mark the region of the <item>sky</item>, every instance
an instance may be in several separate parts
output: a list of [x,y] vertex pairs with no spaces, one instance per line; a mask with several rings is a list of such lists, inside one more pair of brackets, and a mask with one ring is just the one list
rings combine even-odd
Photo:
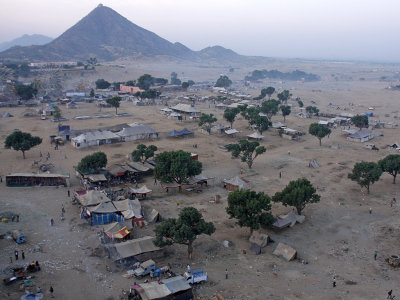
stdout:
[[208,46],[219,45],[231,49],[240,54],[272,57],[379,61],[386,62],[400,62],[400,41],[398,32],[400,28],[400,1],[396,0],[242,0],[105,0],[21,0],[7,1],[3,0],[0,11],[0,42],[8,41],[25,34],[42,34],[55,38],[79,21],[100,3],[113,9],[134,23],[172,42],[180,42],[193,50],[199,50]]

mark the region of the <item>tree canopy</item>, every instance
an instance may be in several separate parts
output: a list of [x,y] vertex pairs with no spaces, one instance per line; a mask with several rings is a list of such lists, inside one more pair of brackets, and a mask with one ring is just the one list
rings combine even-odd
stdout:
[[273,99],[271,100],[263,101],[261,105],[261,112],[265,113],[267,116],[270,121],[272,117],[272,116],[276,115],[279,110],[279,107],[280,101],[278,101]]
[[177,151],[168,151],[160,153],[155,156],[155,163],[154,176],[155,178],[164,182],[175,182],[179,184],[186,182],[189,178],[197,175],[202,172],[202,163],[198,161],[191,159],[191,153],[179,150]]
[[305,105],[304,104],[300,99],[298,102],[299,107],[301,108]]
[[315,106],[307,106],[306,108],[306,112],[310,113],[308,114],[313,114],[317,115],[319,113],[319,109]]
[[237,108],[229,108],[225,110],[223,115],[224,119],[228,121],[230,123],[231,129],[233,126],[233,124],[237,115],[239,114],[240,110]]
[[353,124],[361,130],[363,128],[367,128],[369,124],[368,117],[365,115],[357,115],[353,117],[352,116],[351,120]]
[[210,235],[215,232],[215,228],[212,222],[206,222],[203,218],[202,214],[194,207],[185,207],[179,214],[178,219],[168,219],[155,227],[155,239],[154,244],[159,247],[162,247],[175,244],[188,245],[188,255],[190,259],[192,258],[193,248],[193,243],[199,235],[204,234]]
[[29,133],[27,133],[19,131],[16,131],[6,137],[5,144],[5,148],[8,149],[12,148],[16,151],[22,151],[24,160],[25,158],[25,151],[29,150],[33,147],[39,145],[42,141],[41,137],[33,136]]
[[120,106],[121,97],[117,96],[113,96],[113,97],[106,100],[107,103],[111,105],[111,106],[115,108],[116,113],[117,115],[117,110]]
[[110,87],[111,85],[111,83],[103,79],[99,79],[95,82],[96,86],[96,89],[106,89]]
[[208,114],[202,113],[204,114],[201,114],[198,125],[201,127],[201,126],[205,125],[206,128],[208,132],[210,132],[212,124],[216,122],[217,120],[217,118],[212,114]]
[[219,77],[215,85],[215,87],[229,87],[232,83],[232,82],[229,78],[228,76],[224,75],[223,75]]
[[282,112],[282,114],[284,118],[284,123],[286,119],[286,116],[290,115],[291,111],[291,107],[289,106],[282,105],[281,107],[280,105],[280,108]]
[[245,80],[248,81],[256,81],[260,79],[268,78],[272,79],[293,80],[316,81],[320,80],[319,76],[311,73],[307,73],[303,71],[299,70],[297,70],[290,72],[281,72],[277,70],[270,70],[270,71],[263,69],[265,70],[254,70],[250,75],[246,76],[245,75]]
[[315,203],[320,201],[320,195],[316,194],[316,190],[309,180],[305,178],[300,178],[290,182],[281,192],[277,192],[272,198],[273,201],[282,203],[285,206],[291,206],[295,207],[299,215],[308,203]]
[[135,96],[139,97],[143,99],[153,99],[159,96],[160,96],[161,92],[157,90],[153,89],[149,89],[142,92],[137,92],[136,91]]
[[55,120],[59,121],[62,117],[61,109],[57,106],[54,107],[54,111],[53,115],[55,119]]
[[392,154],[387,156],[383,159],[377,162],[383,172],[386,172],[393,176],[393,184],[395,184],[397,174],[400,172],[400,155],[398,154]]
[[182,80],[178,79],[178,74],[176,72],[172,72],[171,75],[171,84],[174,85],[181,85],[181,81]]
[[261,134],[268,129],[271,125],[271,123],[267,117],[259,115],[260,111],[260,109],[253,107],[249,107],[251,108],[247,108],[241,112],[242,116],[247,120],[248,120],[249,124],[255,126],[253,127],[261,133],[259,134]]
[[331,133],[331,129],[323,125],[316,123],[311,123],[309,127],[309,133],[314,136],[316,136],[319,140],[319,144],[321,147],[321,141],[323,138]]
[[269,99],[270,99],[272,95],[275,91],[275,88],[270,86],[271,87],[267,87],[265,90],[265,93],[268,95]]
[[369,195],[370,189],[370,185],[374,183],[379,180],[381,175],[382,175],[382,170],[378,164],[374,162],[360,162],[355,164],[353,169],[352,172],[348,174],[348,178],[352,180],[352,181],[356,181],[361,187],[365,187],[367,188],[367,192]]
[[140,161],[143,163],[148,159],[155,156],[154,155],[155,151],[159,150],[158,149],[155,145],[151,145],[147,146],[143,144],[139,144],[136,149],[132,153],[132,159],[137,162]]
[[278,99],[283,103],[287,103],[287,100],[292,96],[289,91],[290,90],[283,90],[282,92],[277,94]]
[[15,86],[15,90],[18,96],[21,97],[22,100],[28,100],[32,98],[33,98],[33,96],[37,94],[38,90],[37,89],[33,87],[33,85],[16,84]]
[[148,90],[152,84],[154,79],[151,75],[147,74],[142,74],[137,80],[137,86],[142,89],[144,90]]
[[107,157],[105,153],[103,152],[96,152],[94,153],[86,156],[79,162],[77,167],[77,171],[82,174],[88,174],[95,173],[100,169],[106,167],[107,163]]
[[250,227],[250,236],[253,232],[253,230],[259,229],[261,225],[269,227],[273,224],[275,220],[271,213],[271,198],[262,192],[257,193],[257,192],[249,190],[236,190],[228,194],[228,206],[226,207],[226,211],[230,218],[237,219],[237,224],[241,227]]
[[238,144],[231,144],[227,146],[228,152],[229,150],[232,154],[232,158],[236,158],[240,157],[242,162],[246,162],[248,165],[249,169],[251,169],[254,161],[258,156],[266,152],[266,148],[264,146],[260,146],[260,143],[256,141],[251,142],[246,140],[240,140]]

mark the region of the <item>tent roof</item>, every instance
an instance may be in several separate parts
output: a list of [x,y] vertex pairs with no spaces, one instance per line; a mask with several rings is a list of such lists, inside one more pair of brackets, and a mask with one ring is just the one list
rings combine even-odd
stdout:
[[177,276],[165,279],[162,280],[162,284],[163,283],[166,285],[170,292],[174,294],[175,293],[186,290],[191,289],[191,286],[187,283],[185,282],[184,278],[180,275]]
[[177,136],[186,135],[193,134],[193,132],[185,128],[183,130],[179,131],[174,130],[170,132],[166,133],[170,136]]
[[81,205],[86,206],[91,206],[100,204],[101,203],[108,202],[112,201],[105,195],[107,194],[94,190],[89,190],[91,191],[87,191],[85,194],[79,195],[78,193],[77,198]]
[[89,175],[85,175],[84,178],[86,178],[90,181],[92,182],[96,182],[107,181],[107,179],[104,174],[87,174]]
[[[124,226],[123,227],[117,230],[108,231],[104,230],[105,234],[111,238],[116,238],[121,239],[128,235],[131,232],[126,228],[128,227]],[[111,223],[114,224],[116,223]],[[118,222],[117,224],[119,224]]]
[[172,110],[181,111],[188,113],[197,113],[198,111],[197,109],[188,104],[184,104],[180,103],[182,104],[178,104],[173,107],[171,107]]
[[127,200],[118,201],[114,201],[113,203],[118,210],[119,211],[121,211],[125,219],[136,218],[142,218],[141,211],[141,205],[139,200],[137,199],[131,200],[125,199]]
[[265,136],[263,136],[257,132],[252,133],[254,134],[247,135],[248,137],[256,139],[261,139]]
[[128,125],[131,127],[128,127],[122,129],[122,130],[116,133],[119,136],[131,136],[145,134],[157,134],[157,131],[156,131],[152,128],[150,126],[138,123],[133,123]]
[[135,239],[120,243],[112,245],[116,249],[118,257],[114,257],[114,260],[117,260],[130,257],[144,253],[160,250],[162,248],[156,247],[153,243],[155,237],[147,236],[137,239]]
[[117,176],[121,173],[125,173],[127,171],[125,167],[124,169],[121,165],[114,165],[109,169],[108,170],[108,171],[111,175],[116,176]]
[[240,187],[238,188],[241,189],[242,189],[248,186],[248,182],[247,182],[240,177],[238,176],[236,176],[230,179],[224,179],[223,181],[228,184],[229,184]]
[[229,135],[236,133],[240,132],[239,131],[235,129],[228,129],[230,130],[225,130],[225,133]]
[[143,186],[137,189],[131,188],[130,189],[131,193],[138,194],[147,194],[152,192],[152,190],[148,189],[146,185]]
[[142,294],[144,293],[140,293],[142,299],[144,300],[163,299],[172,293],[170,291],[165,284],[158,284],[157,280],[155,282],[145,283],[140,284],[141,289],[142,288],[145,295]]
[[349,136],[351,138],[362,138],[370,136],[373,133],[366,129],[361,129],[354,133]]
[[102,131],[100,130],[96,131],[92,131],[84,133],[72,139],[77,142],[82,142],[86,140],[86,142],[99,140],[108,139],[117,139],[120,137],[119,136],[112,132],[107,130]]
[[114,206],[113,202],[104,202],[94,206],[88,207],[87,209],[92,213],[109,213],[118,212],[119,210]]
[[60,177],[64,178],[68,178],[71,176],[67,175],[59,174],[39,173],[14,173],[6,175],[6,177],[32,177],[55,178],[60,178]]
[[146,172],[150,170],[150,168],[146,165],[141,163],[135,162],[130,162],[126,164],[130,165],[129,166],[137,170],[142,172]]

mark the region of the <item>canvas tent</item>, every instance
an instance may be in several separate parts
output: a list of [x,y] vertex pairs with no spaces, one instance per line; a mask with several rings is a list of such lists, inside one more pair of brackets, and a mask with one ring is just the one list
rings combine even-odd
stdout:
[[121,222],[125,221],[123,217],[119,212],[119,211],[112,202],[104,202],[95,206],[90,206],[85,208],[83,213],[83,217],[92,225],[97,225],[106,224],[114,222]]
[[249,241],[250,243],[255,244],[262,248],[266,246],[267,246],[269,240],[269,236],[265,234],[260,233],[257,231],[253,231],[252,235],[250,236]]
[[263,139],[264,136],[263,136],[257,132],[252,133],[254,134],[247,135],[248,139],[251,140],[259,140]]
[[186,138],[195,136],[193,135],[195,134],[191,131],[185,128],[184,129],[180,131],[174,130],[170,132],[167,132],[167,136],[168,135],[171,137],[181,137]]
[[319,168],[320,166],[318,162],[314,159],[309,162],[309,167],[314,168]]
[[77,193],[77,191],[75,196],[79,203],[83,206],[93,206],[97,205],[101,203],[110,202],[111,198],[110,200],[105,193],[99,191],[93,190],[89,190],[91,191],[86,191],[79,193]]
[[74,147],[79,149],[88,147],[93,146],[97,146],[105,144],[110,144],[115,143],[120,141],[120,136],[119,136],[112,132],[107,130],[102,131],[100,130],[96,130],[98,131],[87,132],[80,135],[76,137],[71,139],[71,145]]
[[140,297],[140,299],[145,300],[167,300],[178,299],[182,300],[187,299],[194,299],[192,288],[185,280],[181,275],[165,279],[160,282],[155,282],[143,283],[132,286],[132,287]]
[[279,243],[277,247],[274,251],[273,254],[279,257],[281,257],[285,259],[286,261],[290,261],[296,258],[297,253],[296,250],[289,246],[283,243]]
[[235,129],[228,129],[230,130],[225,130],[225,133],[229,136],[233,136],[237,133],[239,133],[239,131]]
[[227,190],[232,191],[239,189],[240,190],[245,189],[245,190],[250,188],[250,186],[249,182],[245,179],[241,177],[237,176],[234,177],[230,179],[225,179],[223,180],[224,186]]
[[178,104],[173,107],[171,107],[172,110],[176,112],[181,113],[188,114],[192,116],[196,116],[198,114],[198,110],[190,105],[188,104],[184,104],[180,103],[182,104]]
[[146,197],[146,195],[151,193],[153,191],[149,189],[148,189],[146,185],[145,185],[141,186],[142,187],[135,189],[137,188],[130,188],[130,193],[136,196],[136,195],[140,195],[141,196]]
[[346,138],[349,140],[355,142],[365,142],[370,140],[374,137],[374,133],[366,129],[362,129],[350,135]]
[[147,253],[153,253],[162,249],[152,244],[155,238],[150,236],[146,236],[141,238],[131,240],[107,246],[106,249],[108,252],[111,259],[115,260],[125,259]]
[[161,220],[161,217],[159,213],[156,209],[153,208],[148,217],[147,218],[148,222],[150,223],[157,222]]
[[103,231],[106,236],[112,239],[122,239],[126,237],[130,234],[131,230],[129,223],[125,222],[120,222],[122,223],[117,222],[113,222],[103,227]]
[[124,128],[120,131],[115,134],[121,137],[121,141],[130,141],[146,139],[154,139],[158,138],[158,132],[156,131],[152,128],[150,126],[138,123],[133,123],[128,125],[131,127],[128,127]]

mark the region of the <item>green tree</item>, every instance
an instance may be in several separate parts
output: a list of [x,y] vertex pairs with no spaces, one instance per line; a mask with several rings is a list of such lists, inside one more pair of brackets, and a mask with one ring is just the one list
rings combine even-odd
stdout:
[[323,138],[331,133],[331,129],[323,125],[316,123],[311,123],[309,127],[309,133],[314,136],[316,136],[319,140],[319,144],[321,147],[321,141]]
[[111,106],[115,108],[115,109],[117,115],[117,110],[120,106],[120,104],[121,98],[118,96],[113,96],[113,97],[106,100],[107,103],[111,105]]
[[215,87],[225,87],[223,88],[229,87],[232,83],[232,82],[229,78],[228,76],[224,75],[223,75],[219,77],[215,85]]
[[308,203],[315,203],[320,201],[320,195],[316,194],[316,190],[309,180],[305,178],[300,178],[290,182],[281,192],[277,192],[272,198],[272,201],[281,203],[285,206],[291,206],[295,207],[299,215],[303,212],[302,211]]
[[92,98],[96,96],[95,95],[94,89],[91,89],[90,94],[91,99]]
[[107,163],[107,157],[105,153],[101,152],[96,152],[94,153],[86,156],[79,162],[77,167],[77,171],[82,174],[88,174],[95,173],[100,169],[106,167]]
[[228,206],[226,207],[226,211],[230,218],[237,219],[237,224],[241,227],[250,227],[250,235],[252,235],[253,231],[259,229],[261,225],[269,227],[274,223],[275,219],[271,213],[271,198],[262,192],[257,193],[257,192],[249,190],[236,190],[228,194]]
[[192,80],[188,80],[187,83],[188,81],[189,86],[191,86],[195,84],[196,83]]
[[132,153],[132,157],[133,161],[137,162],[140,161],[143,163],[149,159],[149,158],[154,157],[154,153],[159,149],[154,145],[151,145],[147,146],[143,144],[139,144],[136,149]]
[[6,137],[5,144],[5,148],[8,149],[12,148],[16,151],[22,151],[24,160],[25,158],[25,151],[29,150],[33,147],[39,145],[42,141],[41,137],[33,136],[29,133],[27,133],[19,131],[16,131]]
[[126,82],[125,85],[128,86],[136,86],[136,80],[130,80]]
[[187,181],[191,177],[198,175],[202,172],[202,163],[198,161],[191,159],[191,153],[179,150],[177,151],[168,151],[160,153],[155,156],[155,161],[154,176],[155,178],[164,182],[175,182],[179,184],[179,185]]
[[310,113],[308,114],[313,114],[317,115],[319,113],[319,109],[317,107],[313,106],[307,106],[306,108],[306,112]]
[[230,123],[231,129],[233,126],[233,124],[237,115],[239,114],[240,110],[237,108],[229,108],[225,110],[223,115],[224,119],[228,121]]
[[135,96],[139,97],[143,99],[154,99],[162,94],[161,93],[161,92],[157,90],[153,89],[149,89],[142,92],[137,92],[136,91]]
[[90,57],[87,61],[88,64],[94,66],[98,63],[97,60],[97,58],[95,57]]
[[242,116],[247,120],[248,120],[249,124],[255,126],[253,127],[261,133],[259,134],[261,134],[268,129],[271,125],[271,123],[267,117],[259,115],[260,111],[258,108],[250,107],[241,112]]
[[181,85],[181,81],[182,80],[178,79],[178,74],[176,72],[172,72],[171,75],[171,84],[174,85]]
[[352,116],[351,120],[353,124],[361,130],[363,128],[367,128],[369,124],[368,117],[365,115],[357,115],[353,117]]
[[279,107],[280,101],[278,101],[273,99],[271,100],[263,101],[261,105],[261,112],[265,113],[270,121],[272,117],[272,116],[276,115],[279,110]]
[[148,90],[152,84],[154,79],[151,75],[148,74],[144,74],[138,78],[137,83],[138,87],[144,90]]
[[393,176],[393,184],[395,184],[397,174],[400,172],[400,155],[398,154],[392,154],[387,156],[383,159],[377,162],[383,172],[386,172]]
[[298,102],[299,107],[301,108],[305,105],[304,104],[300,99]]
[[231,144],[227,146],[227,150],[231,152],[232,154],[232,158],[241,158],[241,162],[246,162],[249,168],[250,169],[251,169],[254,161],[258,156],[266,152],[266,148],[264,146],[260,146],[260,143],[256,141],[252,142],[245,140],[240,140],[238,144]]
[[267,94],[267,89],[262,89],[260,95],[256,97],[253,98],[253,100],[260,100],[264,98],[265,98],[265,97]]
[[268,87],[264,90],[266,90],[266,94],[268,95],[269,99],[270,99],[272,95],[275,91],[275,88],[270,86],[271,87]]
[[187,82],[182,82],[182,85],[181,85],[184,90],[187,90],[189,86],[189,83]]
[[280,107],[281,112],[282,110],[282,114],[284,118],[284,123],[286,119],[286,116],[290,115],[291,111],[291,108],[292,107],[283,105],[281,106]]
[[33,96],[37,94],[37,89],[32,86],[32,84],[30,85],[16,84],[15,86],[15,90],[18,96],[19,96],[24,100],[28,100],[32,98],[33,98]]
[[213,114],[208,114],[202,113],[204,114],[201,114],[198,125],[201,127],[201,126],[205,125],[206,130],[210,133],[211,128],[213,123],[214,123],[218,120],[217,119]]
[[367,188],[367,192],[369,195],[370,189],[370,185],[374,183],[379,180],[379,179],[382,174],[382,170],[378,164],[374,162],[358,162],[360,163],[356,163],[351,173],[348,174],[348,178],[352,180],[352,181],[356,181],[361,187],[365,187]]
[[103,79],[99,79],[95,82],[96,86],[96,89],[108,89],[111,85],[111,83]]
[[283,90],[282,92],[277,95],[278,99],[283,103],[287,103],[287,101],[291,96],[290,92],[287,90]]
[[179,214],[178,219],[168,219],[157,226],[154,231],[156,236],[155,238],[154,245],[161,247],[177,244],[187,245],[188,256],[191,260],[193,251],[193,244],[197,237],[202,234],[212,235],[215,231],[215,228],[212,222],[206,222],[203,218],[202,214],[194,207],[185,207]]
[[59,121],[62,117],[61,109],[57,106],[55,106],[54,108],[54,112],[53,114],[55,121],[56,119],[58,123]]

